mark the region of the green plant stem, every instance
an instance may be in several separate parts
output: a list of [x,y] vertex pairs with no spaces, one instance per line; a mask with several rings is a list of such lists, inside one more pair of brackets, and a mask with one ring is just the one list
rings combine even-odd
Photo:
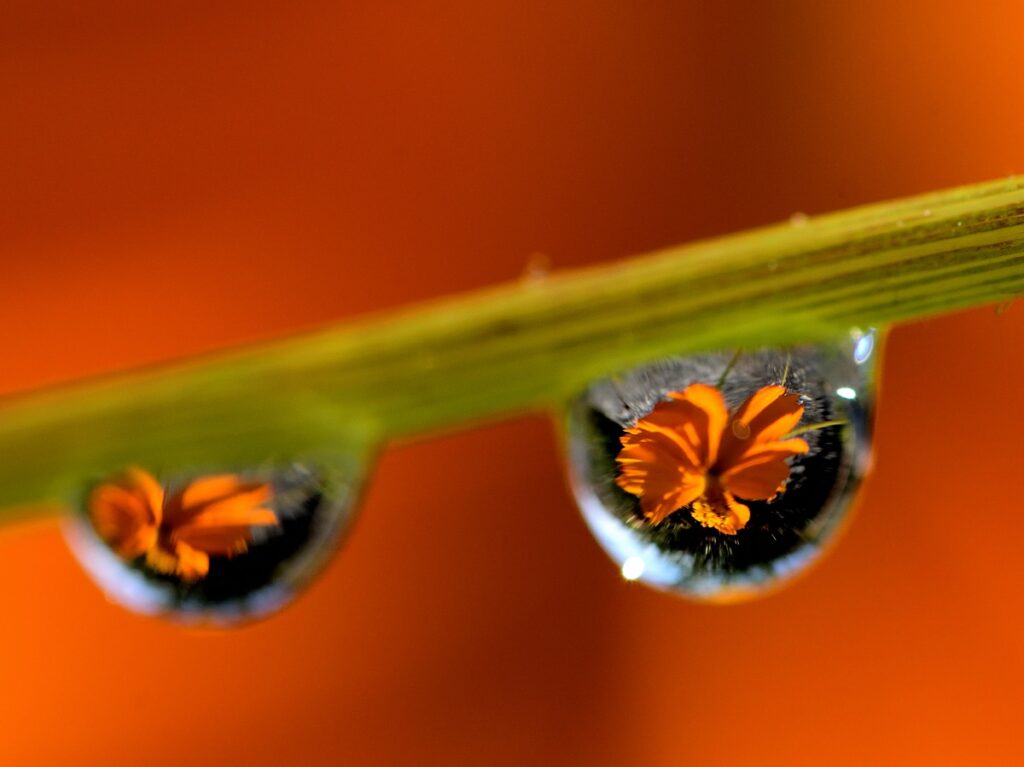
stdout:
[[0,405],[0,506],[70,498],[92,479],[130,463],[161,471],[246,465],[309,455],[355,456],[396,438],[408,438],[506,414],[553,406],[597,378],[664,355],[830,340],[854,326],[874,326],[1010,298],[1024,292],[1024,181],[1011,179],[861,208],[673,248],[618,263],[492,289],[194,363],[13,398]]

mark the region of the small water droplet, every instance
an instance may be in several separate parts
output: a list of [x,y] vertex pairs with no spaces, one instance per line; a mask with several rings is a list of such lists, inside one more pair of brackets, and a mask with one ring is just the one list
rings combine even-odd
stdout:
[[806,213],[800,212],[795,212],[790,216],[789,221],[790,225],[794,227],[801,227],[806,226],[809,221],[809,217]]
[[[730,352],[665,359],[595,383],[570,406],[567,421],[570,476],[583,517],[600,544],[620,567],[623,577],[704,601],[731,601],[760,594],[808,568],[839,529],[859,481],[868,467],[873,391],[873,366],[866,364],[876,345],[875,332],[853,331],[836,344],[745,352],[736,357]],[[619,460],[627,430],[641,421],[660,429],[685,412],[660,403],[693,403],[682,397],[688,386],[698,383],[718,389],[731,420],[719,422],[720,445],[733,438],[733,446],[767,433],[765,423],[740,416],[741,406],[757,392],[781,398],[775,404],[802,411],[796,424],[785,423],[785,434],[774,434],[774,440],[805,440],[807,450],[787,457],[788,477],[772,474],[769,485],[781,481],[774,498],[752,499],[756,492],[738,485],[721,457],[702,467],[685,469],[683,452],[675,453],[672,440],[659,444],[660,433],[630,456],[633,461],[679,461],[679,465],[653,464],[668,471],[649,480],[655,491],[651,497],[668,498],[682,484],[672,477],[702,475],[703,494],[654,522],[642,490],[620,487],[630,483]],[[725,513],[735,501],[749,510],[749,517],[730,533],[727,525],[708,524],[708,508]],[[658,406],[658,417],[644,422]]]
[[1012,298],[996,305],[994,310],[996,317],[1001,317],[1009,311],[1013,305],[1016,299]]
[[538,283],[544,281],[550,274],[552,267],[551,259],[547,254],[540,252],[534,252],[529,255],[521,276],[523,283]]
[[76,502],[82,512],[66,520],[65,537],[75,555],[111,601],[142,614],[167,616],[183,622],[220,626],[267,616],[290,603],[326,565],[348,527],[363,474],[361,464],[351,459],[277,464],[242,470],[190,472],[157,475],[137,466],[91,483]]

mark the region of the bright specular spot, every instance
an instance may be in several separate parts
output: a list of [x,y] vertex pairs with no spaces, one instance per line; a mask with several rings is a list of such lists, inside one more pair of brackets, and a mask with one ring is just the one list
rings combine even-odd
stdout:
[[851,400],[856,399],[857,393],[853,388],[847,387],[841,387],[836,389],[836,395],[844,399]]
[[645,562],[641,557],[633,556],[626,559],[621,566],[621,573],[623,578],[627,580],[632,581],[639,579],[643,575],[645,568]]
[[859,338],[855,344],[853,352],[854,361],[858,364],[863,364],[871,357],[874,345],[874,333],[867,333]]

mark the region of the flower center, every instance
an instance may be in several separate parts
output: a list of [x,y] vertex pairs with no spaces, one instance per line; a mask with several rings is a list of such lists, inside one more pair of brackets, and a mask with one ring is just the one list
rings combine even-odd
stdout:
[[706,480],[707,484],[704,494],[695,500],[690,507],[690,513],[693,519],[705,527],[713,528],[724,534],[734,535],[745,526],[746,522],[743,512],[748,511],[745,506],[736,502],[724,489],[716,473],[708,473]]

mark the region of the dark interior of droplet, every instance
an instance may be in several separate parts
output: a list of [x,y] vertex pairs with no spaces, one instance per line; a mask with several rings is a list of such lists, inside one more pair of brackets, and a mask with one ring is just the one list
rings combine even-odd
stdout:
[[[584,400],[585,438],[591,440],[587,470],[594,490],[605,507],[644,539],[656,544],[662,551],[692,554],[694,574],[736,574],[773,563],[818,537],[819,532],[808,532],[827,504],[846,461],[841,428],[832,427],[805,433],[811,452],[793,459],[790,478],[784,492],[772,501],[742,501],[751,508],[750,522],[733,536],[696,523],[684,507],[656,526],[644,518],[637,499],[614,484],[623,430],[648,413],[670,391],[680,390],[696,380],[714,384],[730,358],[726,355],[705,355],[668,360],[595,385]],[[759,353],[740,360],[721,387],[731,410],[761,386],[780,383],[785,375],[787,388],[801,395],[805,408],[802,424],[821,422],[839,417],[825,391],[823,382],[814,378],[815,360],[813,352],[794,353],[786,370],[786,355]]]

